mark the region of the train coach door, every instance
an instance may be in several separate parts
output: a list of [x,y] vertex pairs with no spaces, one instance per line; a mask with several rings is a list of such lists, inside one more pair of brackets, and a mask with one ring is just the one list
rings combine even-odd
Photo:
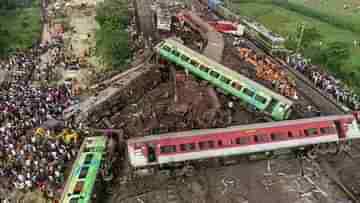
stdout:
[[342,127],[344,127],[341,122],[340,120],[337,120],[333,123],[335,123],[336,130],[338,135],[340,138],[344,138],[345,136],[344,128]]
[[149,163],[152,163],[157,161],[156,150],[156,145],[151,143],[147,144],[147,149],[148,153],[147,154],[147,158]]
[[271,99],[270,103],[269,104],[266,108],[265,111],[271,114],[272,114],[274,109],[278,102],[276,99]]

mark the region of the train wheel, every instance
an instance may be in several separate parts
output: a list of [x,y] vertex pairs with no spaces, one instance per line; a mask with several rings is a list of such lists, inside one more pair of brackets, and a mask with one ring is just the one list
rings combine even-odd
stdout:
[[307,157],[313,160],[317,158],[318,158],[318,149],[317,151],[315,147],[310,149],[306,152]]
[[334,155],[338,154],[340,152],[340,148],[338,144],[339,143],[330,143],[329,146],[329,151],[328,149],[329,154]]
[[327,144],[321,144],[317,146],[316,145],[315,149],[319,155],[325,155],[329,154],[329,145]]
[[184,175],[190,177],[194,176],[195,174],[195,167],[191,165],[186,165],[188,166],[185,166],[183,170],[184,170]]

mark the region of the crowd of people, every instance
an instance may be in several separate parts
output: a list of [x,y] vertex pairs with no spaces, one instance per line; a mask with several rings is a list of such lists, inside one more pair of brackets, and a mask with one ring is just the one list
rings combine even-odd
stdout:
[[[61,118],[63,110],[74,102],[69,87],[62,85],[54,85],[50,88],[51,78],[53,73],[51,70],[56,63],[49,65],[49,61],[45,57],[50,50],[61,47],[61,42],[55,41],[56,42],[41,44],[31,49],[25,53],[18,53],[8,59],[8,60],[0,62],[0,69],[9,73],[6,81],[3,81],[0,92],[0,176],[2,180],[0,183],[0,198],[3,200],[16,189],[24,191],[32,190],[36,188],[41,190],[51,198],[63,184],[64,179],[63,175],[67,161],[73,159],[76,154],[79,143],[66,143],[61,139],[49,139],[45,137],[40,137],[35,135],[35,128],[41,126],[45,121]],[[41,83],[35,83],[41,81]]]
[[337,101],[341,103],[347,107],[353,110],[360,110],[360,97],[350,89],[345,87],[340,81],[335,79],[334,77],[323,71],[322,71],[317,67],[311,64],[310,60],[303,58],[300,54],[295,54],[287,57],[287,62],[289,65],[305,75],[313,82],[315,86],[332,97]]
[[255,66],[256,68],[256,78],[260,80],[271,82],[272,86],[276,89],[283,95],[290,98],[297,100],[298,98],[296,89],[295,84],[277,64],[272,62],[269,57],[257,55],[256,52],[251,49],[242,47],[238,49],[241,58],[247,62]]

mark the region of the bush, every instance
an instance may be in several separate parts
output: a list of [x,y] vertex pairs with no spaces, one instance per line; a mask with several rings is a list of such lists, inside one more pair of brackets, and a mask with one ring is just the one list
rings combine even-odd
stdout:
[[130,13],[127,6],[126,2],[123,0],[105,0],[104,3],[99,4],[97,10],[97,15],[95,19],[99,23],[100,27],[96,34],[96,54],[100,57],[104,64],[108,65],[114,68],[124,69],[126,66],[126,61],[131,55],[129,35],[125,30],[129,22],[130,18]]
[[[37,43],[41,36],[41,12],[40,7],[39,0],[35,0],[19,1],[5,1],[1,2],[4,3],[0,9],[0,57],[6,57],[14,52],[19,49],[24,50],[32,46]],[[13,4],[17,9],[12,9]],[[8,6],[7,2],[11,3]]]

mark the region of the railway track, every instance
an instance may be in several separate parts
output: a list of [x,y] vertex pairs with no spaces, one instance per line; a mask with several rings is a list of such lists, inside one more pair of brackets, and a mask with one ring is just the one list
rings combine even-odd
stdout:
[[186,21],[189,26],[194,30],[200,33],[201,37],[203,38],[207,45],[203,48],[202,53],[209,58],[210,58],[218,62],[221,62],[223,54],[224,46],[224,40],[222,34],[218,33],[211,25],[206,22],[193,12],[191,11],[184,11],[184,15],[186,16]]
[[[312,105],[318,108],[324,115],[328,115],[343,114],[348,110],[347,108],[339,104],[331,98],[327,96],[322,92],[312,85],[312,83],[300,73],[295,70],[285,63],[278,58],[268,53],[265,53],[269,56],[275,61],[282,66],[285,72],[293,77],[297,86],[297,90],[300,91],[307,100],[311,101]],[[201,3],[200,2],[196,0],[192,2],[200,5],[197,5],[201,7]],[[258,49],[263,50],[261,49],[257,46]],[[214,15],[216,15],[215,12]]]
[[[308,104],[317,108],[313,110],[318,110],[324,115],[336,115],[343,114],[348,110],[341,105],[336,103],[333,99],[329,98],[325,95],[322,92],[312,85],[312,83],[303,75],[287,65],[286,63],[276,57],[273,56],[263,50],[257,45],[247,39],[246,40],[251,44],[251,48],[255,49],[256,52],[262,52],[258,54],[263,54],[268,56],[275,64],[279,64],[288,76],[294,79],[297,89],[299,93],[299,100],[295,103],[302,109],[294,109],[297,114],[296,117],[304,117],[304,109],[305,111]],[[240,57],[232,50],[231,54],[236,57]],[[260,83],[264,84],[264,82],[256,80]]]
[[146,45],[151,46],[151,41],[150,39],[154,40],[156,36],[156,32],[154,24],[153,19],[152,11],[150,5],[152,1],[144,0],[133,0],[133,4],[135,9],[135,13],[137,20],[136,19],[138,29],[144,36],[144,38]]
[[313,85],[304,75],[295,70],[287,64],[278,58],[276,57],[271,57],[278,63],[282,65],[287,74],[291,75],[295,80],[298,90],[304,93],[313,103],[316,106],[324,113],[328,115],[343,114],[349,110],[350,109],[348,109],[327,96]]
[[[261,84],[275,92],[281,95],[281,93],[272,86],[271,82],[257,79],[255,75],[256,73],[256,67],[253,65],[244,61],[244,60],[240,59],[239,52],[232,46],[232,42],[229,42],[229,39],[226,40],[226,47],[224,53],[224,57],[223,64],[232,69],[244,75]],[[307,110],[307,106],[313,103],[309,102],[311,98],[309,98],[301,92],[298,92],[299,99],[295,102],[295,108],[293,108],[293,112],[294,112],[291,117],[295,119],[297,118],[310,117],[316,114]],[[255,46],[255,51],[261,51],[260,55],[264,53]],[[315,108],[314,111],[320,110]],[[293,115],[294,113],[297,115]]]
[[355,191],[351,188],[349,188],[349,184],[344,182],[340,176],[339,176],[337,171],[329,164],[329,162],[323,159],[320,159],[319,162],[320,166],[323,170],[334,183],[344,192],[353,203],[360,203],[360,200],[358,195],[353,192]]
[[144,68],[143,68],[153,55],[153,52],[149,50],[145,51],[141,56],[139,56],[137,60],[132,63],[131,66],[134,68],[131,68],[108,79],[90,87],[90,89],[101,90],[102,90],[110,86],[115,86],[113,87],[120,86],[121,86],[122,83],[124,83],[124,79],[128,78],[130,75],[140,71],[144,71]]
[[[205,33],[201,34],[206,38],[207,42],[207,44],[203,51],[203,54],[208,57],[220,63],[222,60],[225,43],[224,42],[224,38],[222,34],[218,32],[209,24],[207,22],[196,16],[196,20],[201,22],[202,27],[204,28],[203,32]],[[197,10],[198,11],[204,10],[205,9],[201,4],[200,2],[196,0],[192,0],[192,4]]]
[[[156,87],[160,81],[153,81],[151,75],[154,74],[155,79],[159,77],[159,71],[156,71],[156,66],[152,64],[149,64],[145,61],[123,73],[122,73],[107,81],[102,86],[96,87],[97,96],[92,96],[78,104],[71,106],[64,111],[64,119],[74,119],[78,122],[89,122],[91,123],[100,121],[104,117],[117,109],[127,105],[130,100],[140,97],[145,93],[146,89]],[[149,80],[145,80],[145,78],[149,78]]]

